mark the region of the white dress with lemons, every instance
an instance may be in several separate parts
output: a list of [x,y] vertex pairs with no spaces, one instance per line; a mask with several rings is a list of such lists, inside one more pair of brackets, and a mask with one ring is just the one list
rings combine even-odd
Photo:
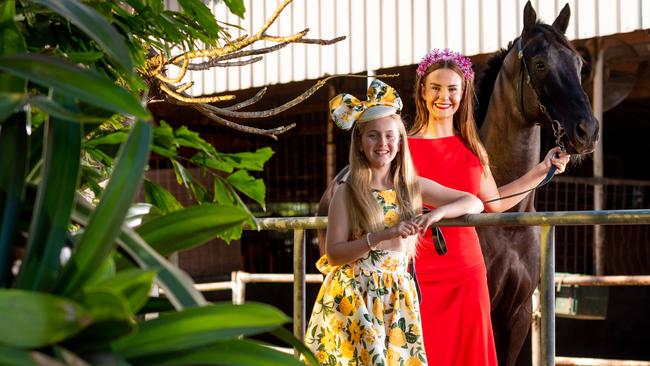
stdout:
[[[324,255],[316,264],[319,270],[326,276],[318,294],[305,336],[305,342],[316,356],[321,365],[334,366],[366,365],[399,366],[427,365],[421,332],[421,324],[417,294],[413,280],[407,271],[408,259],[406,253],[402,252],[382,250],[373,250],[363,257],[351,263],[340,266],[330,266]],[[384,224],[389,227],[397,223],[398,219],[395,190],[380,191],[376,190],[372,192],[384,210]]]

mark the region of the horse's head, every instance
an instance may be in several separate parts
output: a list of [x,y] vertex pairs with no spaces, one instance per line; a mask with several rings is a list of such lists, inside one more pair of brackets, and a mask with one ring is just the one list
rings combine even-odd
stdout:
[[520,107],[526,119],[552,127],[560,143],[570,153],[577,155],[592,152],[599,135],[599,123],[593,114],[589,99],[581,85],[582,58],[564,35],[568,25],[570,14],[569,5],[564,7],[551,26],[537,21],[537,16],[529,1],[524,8],[524,27],[521,35],[514,45],[521,66]]

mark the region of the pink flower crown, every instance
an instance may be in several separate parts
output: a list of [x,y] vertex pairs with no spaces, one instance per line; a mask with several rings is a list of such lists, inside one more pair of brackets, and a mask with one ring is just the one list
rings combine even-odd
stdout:
[[459,52],[455,52],[447,48],[443,49],[438,49],[436,48],[423,57],[423,58],[419,64],[416,72],[421,77],[425,75],[427,69],[432,65],[439,62],[444,61],[452,62],[460,68],[464,75],[464,80],[471,80],[474,76],[474,72],[472,68],[472,64],[470,59]]

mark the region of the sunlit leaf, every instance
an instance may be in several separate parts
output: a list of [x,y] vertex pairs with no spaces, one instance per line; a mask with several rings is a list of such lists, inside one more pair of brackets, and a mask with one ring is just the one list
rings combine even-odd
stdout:
[[241,225],[249,216],[244,210],[238,207],[210,204],[206,203],[201,205],[186,208],[149,221],[136,229],[140,236],[162,255],[168,255],[176,251],[188,249],[206,242],[216,237],[219,233]]
[[245,13],[245,6],[243,0],[224,0],[224,2],[232,13],[240,17],[241,18],[243,18]]
[[253,177],[245,170],[240,170],[227,177],[226,180],[238,190],[254,200],[261,205],[264,210],[265,208],[265,185],[262,179],[257,179]]

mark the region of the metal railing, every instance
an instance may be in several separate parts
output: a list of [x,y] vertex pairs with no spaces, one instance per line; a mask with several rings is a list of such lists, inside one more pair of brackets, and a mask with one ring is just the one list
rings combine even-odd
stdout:
[[[607,211],[528,212],[524,213],[497,213],[468,215],[460,218],[444,220],[436,224],[440,226],[540,226],[541,268],[540,296],[541,320],[541,334],[537,335],[533,334],[533,339],[538,338],[540,346],[539,351],[541,360],[533,363],[544,365],[555,365],[555,285],[557,281],[563,284],[602,285],[611,285],[619,282],[628,285],[650,285],[650,276],[563,276],[556,281],[554,257],[555,226],[580,225],[611,225],[650,224],[650,210],[613,210]],[[318,275],[305,275],[305,229],[325,229],[327,225],[327,217],[295,217],[293,218],[266,218],[257,220],[260,230],[293,231],[293,266],[294,274],[251,274],[243,272],[233,272],[231,282],[204,285],[207,290],[212,285],[218,285],[219,289],[233,289],[233,303],[242,303],[245,297],[245,282],[290,282],[293,278],[293,291],[294,307],[293,311],[294,333],[298,339],[303,340],[306,322],[305,295],[305,282],[318,282],[323,279]],[[558,358],[564,365],[581,365],[585,359],[565,358]],[[603,365],[613,365],[612,360],[601,360]],[[631,364],[638,365],[645,365],[650,363],[639,362]],[[620,365],[628,365],[627,361],[621,361]]]

